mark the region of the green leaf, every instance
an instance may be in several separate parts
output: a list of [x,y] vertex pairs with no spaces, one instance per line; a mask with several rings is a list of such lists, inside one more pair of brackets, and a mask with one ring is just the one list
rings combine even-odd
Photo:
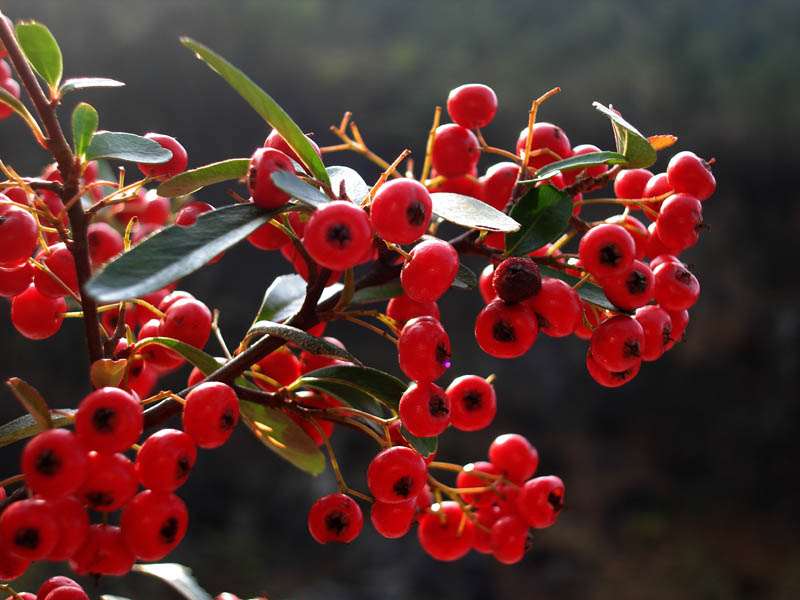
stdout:
[[57,89],[62,76],[63,67],[61,51],[56,40],[47,27],[40,23],[34,22],[21,22],[16,25],[15,32],[19,44],[32,67],[48,84],[52,90]]
[[[31,114],[22,102],[2,87],[0,87],[0,102],[1,102],[9,106],[20,116],[27,122],[35,124],[36,123]],[[36,128],[41,135],[41,132],[36,124]]]
[[[0,426],[0,447],[5,446],[18,441],[32,437],[44,430],[30,414],[26,414]],[[72,416],[77,412],[75,409],[55,409],[50,411],[50,417],[53,427],[59,427],[71,425],[73,422]]]
[[499,232],[511,232],[519,230],[520,224],[507,215],[478,199],[464,195],[446,192],[439,192],[430,194],[433,205],[433,213],[448,221],[470,228]]
[[241,71],[226,60],[205,46],[187,37],[182,37],[181,42],[192,51],[213,70],[219,74],[267,123],[274,127],[287,143],[295,152],[312,175],[320,181],[330,185],[329,178],[322,161],[304,133],[285,111],[262,89]]
[[524,256],[550,242],[563,232],[568,223],[573,207],[573,202],[570,195],[550,185],[543,185],[530,189],[517,203],[511,211],[511,216],[522,225],[521,230],[505,235],[506,247],[506,254],[510,256]]
[[611,119],[617,142],[617,148],[626,158],[626,168],[646,168],[651,166],[656,162],[657,153],[645,136],[613,110],[597,102],[593,102],[594,107]]
[[173,198],[191,194],[209,185],[225,181],[241,179],[247,175],[250,159],[231,159],[210,164],[183,172],[160,184],[157,189],[158,196]]
[[400,433],[417,452],[422,456],[426,458],[437,451],[438,443],[438,439],[436,436],[423,438],[415,436],[409,432],[405,427],[400,427]]
[[458,269],[455,279],[451,287],[462,290],[472,290],[478,283],[476,275],[467,267],[460,263]]
[[365,304],[384,301],[403,295],[404,291],[402,287],[399,283],[389,283],[367,287],[356,291],[348,304],[353,305]]
[[330,178],[331,188],[338,198],[342,182],[344,182],[346,195],[349,199],[360,205],[369,193],[370,188],[365,182],[358,172],[351,168],[343,166],[330,166],[326,170]]
[[108,264],[87,283],[87,293],[102,303],[116,302],[141,296],[159,289],[199,269],[220,253],[242,240],[270,219],[286,209],[286,206],[269,212],[252,203],[223,207],[200,215],[196,223],[189,227],[174,225],[166,228],[143,241]]
[[101,158],[129,161],[140,163],[155,164],[164,163],[172,158],[172,152],[154,141],[144,137],[128,133],[119,132],[99,131],[93,137],[86,151],[86,160],[93,160]]
[[[305,298],[307,284],[303,278],[297,274],[277,276],[267,289],[254,322],[265,321],[281,322],[286,320],[299,310]],[[326,288],[321,297],[320,302],[325,302],[323,301],[342,290],[342,285],[338,283]]]
[[135,564],[131,570],[150,575],[162,580],[182,595],[189,600],[213,600],[209,593],[203,589],[192,575],[190,569],[182,565],[175,563],[154,563],[150,564]]
[[531,184],[548,179],[557,173],[575,169],[582,169],[588,167],[600,165],[624,164],[628,161],[625,156],[617,152],[603,151],[573,156],[569,158],[551,163],[539,169],[536,174],[532,179],[519,182],[525,184]]
[[338,365],[315,370],[302,376],[298,381],[301,387],[308,387],[327,392],[353,407],[358,409],[365,410],[364,406],[375,406],[375,400],[397,412],[401,396],[407,389],[407,385],[394,376],[374,368],[343,365]]
[[312,335],[303,330],[283,324],[269,321],[256,321],[247,332],[247,338],[255,336],[270,335],[292,343],[296,346],[313,354],[325,355],[340,359],[362,366],[360,361],[346,350],[324,339]]
[[136,345],[136,352],[149,345],[159,345],[173,350],[189,362],[200,370],[206,375],[214,372],[222,366],[219,360],[199,349],[186,343],[173,338],[160,337],[142,338]]
[[325,468],[325,458],[315,443],[302,428],[280,409],[268,407],[246,401],[240,401],[240,412],[244,422],[262,443],[295,466],[315,476],[323,472]]
[[83,89],[101,87],[121,87],[125,85],[123,82],[107,78],[93,77],[84,77],[80,78],[70,78],[64,81],[59,89],[59,93],[61,96],[72,91]]
[[75,108],[72,115],[72,125],[75,155],[80,156],[84,155],[89,144],[96,131],[98,123],[98,113],[92,106],[86,103],[80,103]]
[[321,191],[312,185],[302,180],[293,174],[285,171],[277,171],[272,173],[270,177],[275,185],[280,189],[294,198],[314,208],[321,206],[330,202],[330,198]]
[[118,387],[123,378],[127,364],[126,360],[100,359],[91,364],[90,370],[90,378],[95,389],[108,386]]
[[[608,300],[603,291],[602,288],[593,283],[586,281],[576,291],[581,298],[590,303],[612,311],[624,314],[633,314],[632,312],[621,309],[617,307]],[[561,279],[571,286],[575,286],[580,280],[579,278],[561,271],[546,266],[540,265],[539,266],[542,277],[547,277]]]
[[6,384],[11,390],[16,397],[33,418],[42,430],[53,428],[53,423],[50,414],[50,410],[45,401],[36,389],[29,384],[18,378],[14,377],[7,380]]

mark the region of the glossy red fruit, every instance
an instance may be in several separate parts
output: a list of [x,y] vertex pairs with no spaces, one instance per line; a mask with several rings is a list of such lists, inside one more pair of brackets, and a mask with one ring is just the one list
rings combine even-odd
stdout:
[[666,346],[665,350],[669,350],[679,341],[685,341],[684,338],[685,332],[689,322],[689,311],[684,309],[679,311],[667,311],[670,316],[672,323],[671,340]]
[[69,563],[74,572],[78,574],[109,575],[119,576],[124,575],[130,571],[136,558],[132,551],[128,548],[123,539],[119,527],[110,525],[97,524],[91,526],[85,542],[79,551],[70,559]]
[[665,309],[669,311],[680,311],[692,307],[699,297],[700,289],[699,283],[695,276],[680,263],[667,262],[658,266],[654,272],[655,282],[654,293],[656,302]]
[[312,213],[306,225],[303,237],[303,243],[311,257],[320,265],[334,271],[345,270],[359,263],[372,244],[372,228],[365,212],[359,206],[348,201],[334,201],[325,204]]
[[494,272],[492,283],[497,296],[508,303],[521,302],[538,294],[541,290],[542,280],[538,265],[528,257],[512,257],[504,260],[498,265]]
[[520,356],[529,350],[535,341],[538,333],[538,325],[533,315],[524,304],[509,304],[498,298],[485,306],[478,315],[475,322],[475,334],[477,342],[483,351],[492,356],[499,358],[514,358]]
[[[306,261],[303,257],[292,244],[287,244],[280,248],[281,253],[292,265],[295,270],[304,280],[309,281],[309,276],[308,265]],[[334,284],[340,280],[342,275],[342,271],[330,271],[330,274],[325,284],[326,287]]]
[[486,427],[493,421],[497,408],[496,396],[493,386],[484,379],[475,375],[464,375],[453,380],[446,390],[446,394],[450,400],[451,410],[451,424],[457,429],[464,431],[476,431]]
[[58,587],[76,587],[82,589],[82,586],[70,578],[63,576],[54,576],[45,581],[40,587],[36,596],[36,600],[45,600],[50,591]]
[[485,554],[492,554],[491,541],[491,527],[502,515],[500,508],[496,505],[492,505],[486,507],[480,508],[474,513],[478,523],[488,529],[488,532],[476,526],[473,547],[476,551]]
[[497,296],[493,286],[494,266],[490,263],[484,268],[479,277],[478,285],[479,291],[484,302],[486,304],[497,298]]
[[401,331],[398,342],[398,358],[401,369],[412,380],[425,382],[434,381],[442,375],[450,365],[450,344],[449,337],[439,321],[429,315],[415,318],[406,323]]
[[617,372],[624,371],[634,366],[641,361],[641,350],[644,344],[644,333],[640,324],[630,316],[624,315],[617,315],[606,320],[595,329],[590,340],[590,348],[595,360],[602,366],[610,371]]
[[[570,141],[562,129],[554,124],[545,122],[538,122],[533,125],[531,147],[532,155],[529,159],[528,166],[532,168],[537,169],[558,160],[570,157],[572,153]],[[516,145],[516,154],[522,158],[525,152],[528,135],[528,126],[520,132]],[[540,155],[534,155],[536,150],[544,150]]]
[[53,590],[46,596],[45,600],[89,600],[89,597],[83,589],[79,587],[69,586],[62,586]]
[[[276,381],[283,386],[288,386],[300,376],[301,372],[301,366],[300,362],[294,353],[286,347],[281,347],[268,355],[254,365],[253,370],[262,374]],[[277,389],[271,384],[259,378],[254,378],[257,385],[266,391],[274,391]]]
[[182,145],[174,138],[167,135],[152,132],[144,135],[144,137],[156,142],[164,148],[168,150],[172,153],[172,157],[168,161],[158,164],[154,164],[138,163],[138,167],[144,175],[153,177],[160,181],[167,179],[185,171],[188,165],[188,159],[186,151]]
[[57,519],[59,530],[59,538],[57,544],[45,558],[52,562],[67,560],[73,556],[83,544],[88,534],[90,523],[88,514],[81,501],[73,495],[48,501],[52,513]]
[[[16,98],[20,99],[20,87],[16,80],[9,78],[4,80],[0,81],[0,86],[6,91]],[[0,103],[0,120],[7,118],[14,113],[13,109],[8,105],[4,103]]]
[[164,310],[165,315],[158,329],[159,335],[174,338],[200,349],[204,347],[210,337],[212,318],[211,311],[203,302],[190,298],[178,299]]
[[552,337],[564,337],[573,333],[581,320],[583,307],[578,293],[568,284],[564,280],[544,277],[542,281],[542,289],[537,295],[527,300],[526,305],[536,318],[539,332]]
[[447,111],[453,121],[459,125],[468,129],[484,127],[491,122],[497,111],[498,103],[496,95],[492,88],[482,84],[465,84],[450,90],[447,101]]
[[55,428],[40,433],[28,442],[22,454],[22,468],[26,484],[33,492],[44,498],[55,498],[67,496],[78,490],[87,476],[88,470],[87,451],[76,435],[67,429]]
[[12,77],[12,73],[11,68],[7,61],[1,57],[6,55],[5,50],[3,47],[0,51],[0,81],[4,81]]
[[[263,146],[267,148],[272,148],[282,152],[302,166],[303,162],[276,129],[272,129],[265,141]],[[314,140],[308,136],[304,136],[319,157],[322,158],[321,150]]]
[[[483,461],[478,461],[464,466],[462,471],[459,472],[456,479],[456,488],[475,488],[489,486],[496,478],[482,477],[478,474],[483,474],[497,476],[502,474],[496,466],[489,462]],[[496,502],[497,498],[497,493],[493,491],[487,491],[476,493],[462,493],[461,496],[464,501],[469,504],[473,504],[478,508],[490,506]]]
[[[38,226],[35,219],[26,209],[10,204],[0,204],[0,267],[14,267],[24,262],[29,258],[36,247],[38,239]],[[10,202],[10,198],[4,194],[0,194],[0,200]]]
[[447,427],[450,421],[450,402],[443,389],[433,383],[425,382],[417,382],[410,385],[401,397],[398,409],[399,415],[403,425],[412,435],[420,437],[429,437],[441,434]]
[[64,298],[50,298],[41,294],[32,283],[26,290],[13,298],[11,308],[11,319],[12,323],[19,333],[27,338],[37,340],[45,339],[55,334],[59,329],[64,319],[63,315],[67,310]]
[[315,501],[309,512],[308,519],[308,527],[313,539],[322,544],[333,542],[349,543],[359,535],[363,525],[363,515],[361,509],[354,499],[344,494],[337,493],[327,495]]
[[410,244],[416,242],[426,231],[432,215],[432,204],[430,195],[425,187],[416,180],[408,178],[398,178],[390,181],[381,186],[376,193],[370,206],[370,212],[369,219],[377,235],[384,240],[398,244]]
[[218,447],[225,443],[232,433],[239,417],[238,399],[232,388],[220,382],[206,382],[198,385],[187,396],[183,411],[183,429],[192,439],[197,446],[208,449]]
[[435,133],[432,154],[432,166],[441,175],[448,177],[457,177],[469,173],[477,164],[480,157],[480,146],[476,137],[469,129],[456,124],[446,124],[438,127]]
[[659,237],[656,230],[656,223],[654,222],[648,226],[648,237],[646,247],[646,256],[652,260],[664,254],[669,254],[677,257],[681,250],[668,247]]
[[138,489],[138,481],[133,463],[122,453],[108,454],[92,451],[88,453],[89,463],[87,477],[79,491],[79,495],[89,508],[99,511],[112,512],[120,509],[132,499]]
[[494,165],[488,169],[485,174],[481,179],[483,186],[483,194],[481,199],[486,203],[498,210],[503,210],[510,199],[513,189],[518,177],[519,171],[519,165],[512,162],[503,162]]
[[[643,194],[643,198],[653,198],[661,196],[669,192],[673,191],[666,173],[658,173],[651,178],[644,187]],[[655,221],[663,201],[659,202],[648,202],[647,205],[653,211],[645,210],[644,212],[648,219]]]
[[10,553],[8,548],[0,544],[0,581],[10,581],[22,576],[30,565],[31,561],[26,559],[20,558]]
[[59,532],[57,520],[48,503],[41,499],[24,499],[7,506],[0,516],[0,546],[16,557],[31,561],[43,559],[53,550],[58,542]]
[[90,257],[93,265],[97,266],[102,265],[109,261],[113,258],[122,253],[124,246],[121,234],[107,223],[101,222],[89,224],[87,237],[88,241]]
[[176,429],[166,428],[154,433],[144,441],[137,455],[135,463],[136,472],[139,480],[143,486],[154,491],[167,492],[173,491],[185,483],[195,463],[197,452],[194,442],[185,432]]
[[423,316],[431,316],[439,321],[440,313],[436,302],[417,302],[404,294],[393,298],[387,304],[386,315],[397,322],[401,327],[413,318]]
[[128,547],[139,559],[148,561],[159,560],[168,554],[182,540],[187,528],[188,516],[184,502],[174,494],[149,490],[145,490],[134,497],[123,510],[120,520],[121,536]]
[[667,167],[667,176],[670,184],[675,192],[689,194],[702,201],[711,196],[715,189],[716,182],[709,165],[692,152],[688,151],[682,151],[673,156]]
[[142,432],[143,424],[143,413],[141,405],[132,395],[119,388],[111,387],[103,387],[87,395],[82,401],[75,416],[75,427],[77,435],[87,449],[111,454],[124,451],[137,441]]
[[24,292],[33,281],[35,268],[29,263],[25,262],[18,266],[6,268],[0,267],[0,296],[11,298]]
[[490,446],[488,454],[489,459],[494,466],[509,479],[514,482],[519,483],[528,479],[536,472],[539,460],[537,451],[524,436],[514,433],[497,436]]
[[519,513],[532,528],[545,528],[551,526],[556,520],[564,505],[564,485],[561,479],[555,476],[542,476],[525,482],[517,499],[517,506]]
[[405,535],[409,530],[414,521],[416,510],[417,501],[416,497],[406,501],[394,503],[387,503],[376,500],[370,507],[370,519],[376,531],[384,537],[391,539],[399,538]]
[[421,547],[432,557],[441,561],[454,561],[466,555],[472,547],[475,534],[475,528],[471,521],[466,518],[462,510],[455,501],[444,501],[439,506],[438,511],[432,511],[425,514],[420,518],[418,530],[418,537]]
[[644,344],[641,350],[641,356],[644,361],[654,361],[661,357],[672,341],[672,321],[668,312],[658,305],[648,305],[637,309],[634,317],[643,328],[644,336]]
[[622,226],[630,233],[634,241],[636,250],[635,253],[635,258],[642,261],[646,252],[647,242],[649,234],[647,229],[641,221],[629,215],[619,214],[605,219],[605,222]]
[[627,169],[620,172],[614,180],[614,192],[616,197],[622,199],[632,199],[639,200],[645,197],[644,190],[649,180],[653,177],[653,173],[646,169]]
[[610,371],[604,367],[594,359],[590,349],[586,356],[586,364],[588,372],[595,381],[604,387],[615,388],[625,384],[634,378],[639,372],[641,365],[641,361],[636,362],[633,366],[622,371]]
[[617,307],[624,310],[631,311],[647,304],[652,300],[654,292],[654,276],[649,266],[638,260],[634,260],[630,268],[620,275],[606,278],[602,283],[603,290],[607,298]]
[[63,286],[47,272],[37,269],[34,275],[34,282],[39,292],[46,296],[54,298],[68,296],[70,289],[73,294],[78,294],[78,286],[77,273],[73,256],[64,243],[60,242],[49,247],[47,251],[38,256],[41,261],[68,289]]
[[437,300],[450,288],[458,272],[459,260],[458,253],[448,242],[438,239],[429,239],[418,244],[410,251],[411,259],[406,261],[401,271],[401,284],[406,295],[418,302],[433,302]]
[[680,250],[693,246],[697,241],[703,226],[702,208],[700,200],[687,194],[677,193],[664,201],[656,221],[656,233],[666,246]]
[[402,446],[393,446],[382,451],[371,460],[367,473],[367,484],[375,499],[381,502],[390,503],[404,502],[415,498],[425,485],[427,477],[427,467],[422,457],[413,449]]
[[636,254],[635,243],[630,233],[624,228],[619,225],[609,224],[602,224],[592,228],[584,234],[579,243],[579,255],[582,266],[593,275],[600,279],[621,274],[631,266]]
[[490,542],[492,553],[496,560],[504,564],[514,564],[520,561],[530,546],[532,540],[529,535],[529,527],[523,518],[516,514],[510,514],[499,517],[492,525],[490,536]]
[[254,203],[267,209],[275,209],[289,202],[290,196],[277,187],[273,182],[271,178],[272,173],[283,171],[294,174],[295,168],[290,158],[281,151],[271,148],[262,148],[255,150],[250,160],[247,181],[248,189]]

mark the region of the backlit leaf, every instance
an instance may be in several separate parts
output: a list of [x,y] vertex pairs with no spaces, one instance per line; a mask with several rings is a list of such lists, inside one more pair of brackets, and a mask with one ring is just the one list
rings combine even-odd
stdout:
[[626,168],[646,168],[653,165],[657,158],[655,150],[648,140],[634,127],[629,123],[616,111],[597,102],[593,102],[594,107],[611,119],[617,141],[618,151],[626,157]]
[[109,159],[115,159],[140,163],[153,164],[164,163],[172,158],[172,152],[163,147],[156,142],[147,138],[133,134],[121,132],[99,131],[92,138],[86,151],[86,160],[93,160],[102,158]]
[[610,152],[604,151],[572,156],[572,157],[551,163],[539,169],[536,174],[532,179],[523,181],[520,183],[530,184],[548,179],[557,173],[594,166],[608,164],[622,164],[626,163],[626,156],[617,152]]
[[448,221],[470,228],[499,232],[508,232],[517,231],[521,225],[507,215],[482,201],[470,196],[446,192],[430,193],[433,206],[433,213]]
[[72,124],[74,148],[76,156],[82,156],[85,152],[97,128],[98,122],[98,113],[92,106],[86,103],[80,103],[75,108],[72,115]]
[[56,39],[45,25],[37,22],[21,22],[16,25],[15,32],[19,44],[32,67],[48,84],[53,91],[57,88],[61,79],[63,68],[62,55]]
[[247,175],[250,160],[246,158],[240,159],[231,159],[210,164],[183,172],[169,179],[158,186],[157,192],[160,197],[173,198],[191,194],[209,185],[221,182],[241,179]]
[[6,384],[42,430],[53,428],[53,423],[50,414],[49,407],[38,391],[29,384],[18,378],[14,377],[7,380]]

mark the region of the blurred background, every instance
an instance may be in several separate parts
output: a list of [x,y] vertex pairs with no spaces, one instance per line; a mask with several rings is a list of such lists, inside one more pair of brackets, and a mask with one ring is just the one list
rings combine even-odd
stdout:
[[[686,255],[703,289],[692,312],[686,340],[620,390],[605,390],[591,380],[584,365],[586,341],[541,337],[526,356],[510,361],[495,360],[479,351],[469,326],[482,305],[478,293],[450,292],[439,305],[453,344],[453,375],[497,373],[499,413],[491,428],[471,435],[449,430],[440,440],[439,458],[457,463],[484,460],[492,438],[509,430],[525,434],[540,451],[540,473],[561,475],[566,484],[567,509],[553,528],[539,532],[529,555],[513,568],[474,553],[453,564],[437,564],[420,549],[413,532],[401,540],[383,540],[366,523],[362,535],[349,546],[319,546],[306,533],[306,511],[317,497],[336,490],[331,472],[311,479],[266,450],[242,427],[222,450],[201,453],[195,471],[181,492],[191,512],[188,536],[167,559],[189,565],[206,590],[277,599],[366,598],[781,599],[800,598],[800,437],[797,372],[800,331],[795,265],[800,227],[795,168],[796,133],[800,130],[800,5],[790,0],[707,0],[544,3],[518,0],[490,2],[281,1],[210,1],[4,0],[0,7],[11,18],[43,21],[61,42],[66,76],[106,76],[126,82],[125,88],[86,91],[64,101],[63,123],[78,100],[98,108],[101,128],[142,134],[153,130],[177,137],[188,150],[190,167],[249,154],[264,140],[269,128],[230,88],[177,41],[188,34],[222,54],[267,90],[320,145],[337,143],[328,128],[350,109],[371,149],[390,160],[408,147],[421,163],[435,104],[443,105],[451,87],[477,81],[494,87],[500,102],[498,116],[483,132],[491,144],[512,149],[532,99],[556,85],[564,90],[542,106],[539,119],[561,124],[572,142],[614,146],[609,121],[591,107],[592,100],[612,104],[646,135],[672,132],[680,141],[652,169],[662,171],[673,152],[689,149],[714,162],[717,191],[704,205],[704,218],[712,227]],[[86,390],[84,345],[77,320],[52,339],[33,343],[17,335],[6,317],[0,319],[0,379],[18,375],[38,388],[52,406],[75,406]],[[220,311],[222,330],[233,345],[247,328],[271,279],[289,268],[280,256],[240,245],[221,261],[181,285]],[[36,175],[48,159],[17,118],[0,123],[0,158],[25,175]],[[350,431],[338,431],[333,442],[351,486],[366,490],[364,471],[376,448]],[[331,326],[352,352],[400,376],[392,346],[365,330]],[[94,594],[113,593],[138,599],[178,597],[161,583],[133,575],[100,581]],[[351,165],[373,181],[379,170],[353,154],[326,155],[325,163]],[[32,568],[17,589],[35,589],[46,574],[67,572],[66,564]],[[4,422],[22,414],[11,393],[3,391],[0,412]],[[218,206],[231,203],[223,185],[202,192],[198,198]],[[2,477],[16,472],[18,444],[2,450]],[[187,370],[162,384],[182,387]],[[468,262],[479,273],[481,260]]]

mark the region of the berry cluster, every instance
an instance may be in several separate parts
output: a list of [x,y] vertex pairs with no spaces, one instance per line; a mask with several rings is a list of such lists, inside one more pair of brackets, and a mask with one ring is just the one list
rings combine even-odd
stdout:
[[89,596],[85,591],[82,586],[70,578],[65,576],[55,576],[46,580],[39,588],[36,594],[29,592],[16,592],[16,596],[9,596],[9,599],[14,598],[24,600],[89,600]]

